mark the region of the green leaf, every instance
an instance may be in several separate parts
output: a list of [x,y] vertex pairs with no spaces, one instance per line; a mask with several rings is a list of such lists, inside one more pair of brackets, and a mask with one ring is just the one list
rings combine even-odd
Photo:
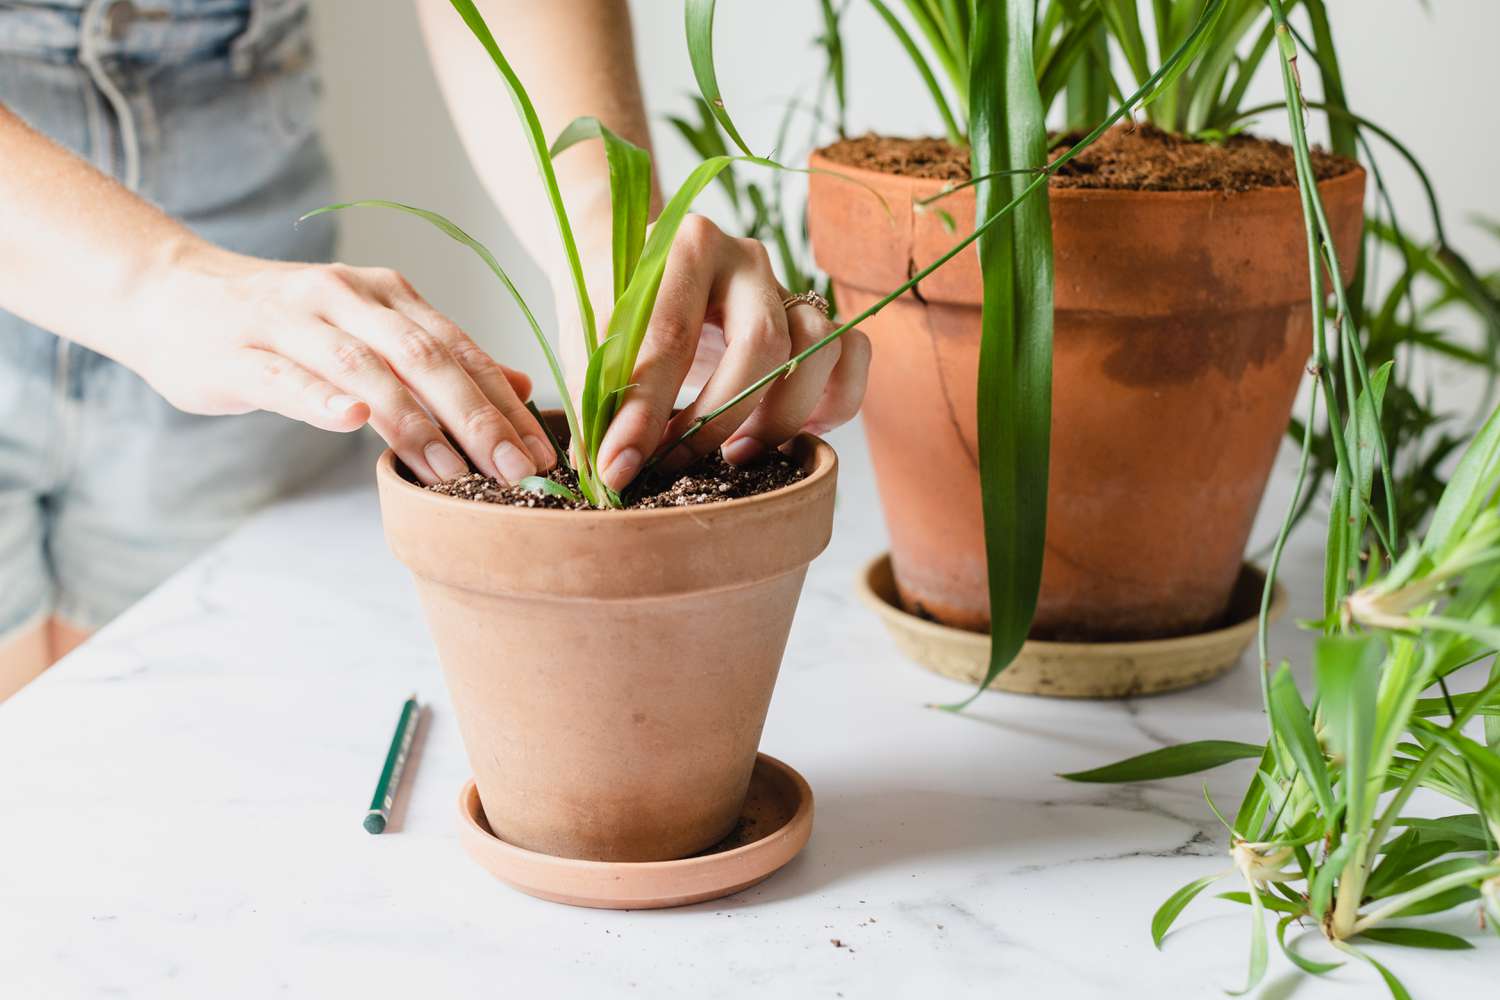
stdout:
[[607,339],[590,356],[586,379],[582,418],[589,435],[586,439],[591,462],[596,462],[600,444],[620,402],[620,390],[629,385],[661,283],[672,243],[694,200],[736,158],[716,157],[699,164],[667,203],[646,238],[630,282],[616,303],[610,319]]
[[1376,441],[1381,433],[1382,402],[1394,362],[1386,362],[1372,376],[1369,391],[1360,392],[1356,405],[1356,416],[1343,431],[1346,441],[1346,453],[1355,454],[1360,476],[1357,504],[1351,494],[1356,487],[1350,481],[1350,473],[1343,462],[1336,463],[1326,541],[1329,558],[1325,560],[1324,613],[1330,619],[1336,616],[1344,598],[1357,582],[1354,577],[1361,563],[1360,557],[1375,471]]
[[1388,845],[1384,858],[1371,873],[1365,887],[1365,895],[1377,898],[1387,894],[1387,887],[1403,876],[1457,849],[1455,842],[1444,840],[1424,841],[1416,831],[1409,831]]
[[1345,944],[1345,949],[1371,965],[1381,977],[1394,1000],[1412,1000],[1411,996],[1402,983],[1382,964],[1361,950]]
[[1321,712],[1325,720],[1329,743],[1345,760],[1345,776],[1340,785],[1340,794],[1346,806],[1348,828],[1361,830],[1373,805],[1370,792],[1380,661],[1383,647],[1379,639],[1369,636],[1355,638],[1336,636],[1319,638],[1315,650],[1315,671]]
[[963,133],[953,115],[944,92],[916,42],[901,22],[882,0],[868,0],[916,67],[934,105],[942,119],[949,142],[960,147],[964,141]]
[[[1267,909],[1294,916],[1300,915],[1306,912],[1305,906],[1298,905],[1266,894],[1260,892],[1262,905]],[[1217,894],[1218,898],[1248,906],[1251,905],[1250,893],[1246,891],[1231,891]]]
[[1154,914],[1151,925],[1152,940],[1159,950],[1167,933],[1188,904],[1205,889],[1223,877],[1222,873],[1200,878],[1178,889],[1167,898]]
[[1300,696],[1289,665],[1284,661],[1271,682],[1269,707],[1272,727],[1284,744],[1312,792],[1326,821],[1331,823],[1336,812],[1331,785],[1323,753],[1313,729],[1309,713]]
[[[1036,605],[1045,542],[1051,408],[1053,309],[1053,263],[1051,217],[1044,187],[1024,199],[1003,222],[987,231],[976,244],[984,287],[977,387],[980,475],[990,606],[990,657],[982,692],[1018,654],[1029,632]],[[1032,0],[1007,0],[977,5],[971,38],[969,131],[973,177],[990,177],[976,186],[976,224],[991,217],[1027,189],[1027,180],[1008,171],[1039,167],[1047,161],[1047,127],[1032,61]]]
[[1265,748],[1261,745],[1225,740],[1204,740],[1155,750],[1108,765],[1088,770],[1058,775],[1074,782],[1118,783],[1155,780],[1205,771],[1234,761],[1260,756]]
[[1364,930],[1359,937],[1383,943],[1409,947],[1443,950],[1473,950],[1474,944],[1462,937],[1452,934],[1424,928],[1410,927],[1377,927]]
[[1495,492],[1497,478],[1500,474],[1500,409],[1496,409],[1474,437],[1444,490],[1425,536],[1422,549],[1438,562],[1459,542]]
[[1251,933],[1249,966],[1246,987],[1237,991],[1226,991],[1232,996],[1244,995],[1255,989],[1264,977],[1267,966],[1267,949],[1264,910],[1263,902],[1260,893],[1252,893],[1250,899],[1252,910],[1250,933]]
[[554,142],[549,155],[554,157],[578,142],[597,138],[603,142],[611,191],[613,294],[616,299],[622,296],[634,272],[648,228],[652,187],[652,165],[649,153],[617,135],[593,117],[579,117],[569,124]]
[[583,503],[582,498],[576,493],[565,485],[541,476],[532,475],[522,478],[516,485],[529,492],[551,496],[577,503]]
[[1451,841],[1455,852],[1469,852],[1485,850],[1488,845],[1480,816],[1476,813],[1465,813],[1435,819],[1402,817],[1396,820],[1395,824],[1418,832],[1432,838]]
[[1332,895],[1334,883],[1362,841],[1355,836],[1343,842],[1325,858],[1319,866],[1309,885],[1309,909],[1315,919],[1321,923],[1327,911]]
[[713,22],[717,0],[685,0],[685,27],[690,60],[699,89],[714,116],[733,143],[748,156],[755,156],[741,136],[727,112],[718,83],[713,52]]
[[597,346],[597,336],[595,318],[582,270],[582,265],[540,121],[527,92],[507,60],[472,0],[450,0],[452,5],[481,44],[500,73],[520,119],[526,139],[542,179],[569,265],[587,349],[591,353]]
[[1314,961],[1299,954],[1293,945],[1287,942],[1285,936],[1288,925],[1298,918],[1294,915],[1288,915],[1278,921],[1276,934],[1278,943],[1283,954],[1297,967],[1312,975],[1322,975],[1341,967],[1344,963],[1339,962],[1327,963]]

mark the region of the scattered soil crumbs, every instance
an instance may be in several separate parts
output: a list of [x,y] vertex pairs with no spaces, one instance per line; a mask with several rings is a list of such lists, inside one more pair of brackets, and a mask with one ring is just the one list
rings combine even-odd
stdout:
[[[1293,186],[1296,180],[1292,148],[1280,142],[1242,134],[1215,143],[1170,134],[1148,123],[1113,127],[1076,158],[1063,166],[1050,182],[1054,188],[1177,191],[1203,190],[1241,192],[1260,188]],[[870,134],[832,144],[822,152],[837,163],[911,177],[959,181],[970,179],[968,152],[941,139],[890,138]],[[1356,166],[1352,161],[1314,148],[1312,155],[1314,170],[1320,181],[1345,174]],[[1057,137],[1049,159],[1055,159],[1083,136],[1076,134]]]
[[[690,506],[749,497],[779,489],[805,478],[805,472],[795,459],[774,450],[758,461],[744,466],[729,465],[717,451],[680,473],[666,475],[650,473],[624,496],[626,510],[641,510]],[[540,494],[516,487],[503,487],[493,478],[475,472],[426,488],[436,493],[481,502],[536,508],[592,510],[589,504],[547,494]],[[577,492],[577,479],[572,470],[559,467],[549,472],[549,477]]]

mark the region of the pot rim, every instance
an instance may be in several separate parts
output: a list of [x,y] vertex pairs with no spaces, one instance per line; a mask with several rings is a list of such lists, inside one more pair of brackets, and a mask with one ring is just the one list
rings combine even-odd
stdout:
[[548,508],[519,507],[506,504],[487,503],[435,493],[408,479],[397,470],[395,452],[387,446],[376,462],[377,483],[391,483],[393,488],[405,488],[411,502],[427,504],[433,511],[465,512],[469,516],[510,518],[525,521],[547,520],[565,516],[586,523],[618,522],[640,524],[672,518],[693,517],[706,508],[716,511],[746,510],[761,505],[782,502],[817,488],[836,473],[838,462],[836,450],[820,437],[802,431],[792,440],[794,456],[812,460],[813,467],[803,479],[784,487],[752,496],[703,504],[642,510],[624,509],[561,510]]
[[[1295,185],[1260,187],[1239,191],[1205,189],[1181,191],[1101,188],[1061,187],[1055,188],[1047,185],[1048,197],[1083,200],[1096,199],[1122,200],[1159,198],[1169,200],[1217,199],[1221,200],[1262,195],[1297,195],[1299,188]],[[903,183],[918,187],[930,184],[936,192],[949,182],[936,178],[915,177],[840,163],[827,157],[822,146],[809,154],[808,170],[834,175],[847,174],[855,179],[874,178],[889,183]],[[1358,180],[1361,187],[1365,184],[1367,172],[1362,164],[1356,163],[1353,170],[1317,182],[1320,189]],[[960,197],[971,188],[957,193]]]

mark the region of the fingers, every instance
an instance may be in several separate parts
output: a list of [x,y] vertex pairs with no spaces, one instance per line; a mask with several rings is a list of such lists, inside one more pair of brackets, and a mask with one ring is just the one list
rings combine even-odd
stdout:
[[693,363],[718,268],[718,241],[724,238],[711,223],[691,215],[681,228],[671,249],[660,289],[631,379],[635,386],[626,393],[599,448],[599,465],[606,483],[614,490],[622,490],[635,476],[646,458],[656,450],[667,425],[679,390]]
[[265,409],[328,431],[349,432],[363,426],[370,417],[370,409],[366,404],[292,361],[274,353],[254,348],[247,348],[235,353],[230,363],[233,369],[229,374],[233,383],[245,386],[243,397],[246,406],[240,409]]
[[866,335],[856,328],[843,334],[837,342],[842,344],[842,352],[818,403],[801,428],[811,434],[822,434],[851,420],[857,415],[864,398],[872,353],[871,343]]
[[469,465],[450,447],[450,437],[482,473],[511,484],[552,464],[552,452],[538,423],[526,410],[510,377],[451,323],[426,304],[399,275],[384,269],[342,269],[318,289],[318,309],[327,321],[316,328],[274,333],[269,346],[368,403],[372,411],[370,422],[420,478],[448,479],[467,473]]
[[524,404],[531,394],[531,379],[523,373],[497,363],[454,323],[435,309],[403,281],[391,304],[400,313],[434,336],[519,438],[525,452],[537,469],[544,470],[554,466],[556,456],[544,430]]
[[[721,277],[714,292],[722,310],[726,347],[723,359],[696,400],[675,417],[667,426],[666,439],[670,442],[698,418],[724,404],[789,358],[792,344],[787,312],[781,305],[782,295],[764,248],[757,240],[736,241],[739,252],[733,255],[734,269]],[[661,468],[672,472],[715,450],[747,419],[770,389],[766,385],[705,425],[697,434],[662,457]]]
[[[842,350],[842,340],[835,340],[799,363],[793,371],[772,384],[761,403],[745,421],[725,442],[722,449],[725,459],[734,464],[747,464],[792,437],[800,430],[822,398],[824,389],[839,362]],[[815,308],[806,304],[797,304],[787,311],[792,354],[796,355],[811,347],[833,330],[835,326]]]

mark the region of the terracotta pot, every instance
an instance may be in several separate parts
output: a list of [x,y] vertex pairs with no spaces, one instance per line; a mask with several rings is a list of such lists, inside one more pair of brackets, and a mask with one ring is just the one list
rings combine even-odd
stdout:
[[496,836],[519,848],[561,857],[606,861],[660,861],[690,856],[723,840],[741,813],[773,687],[807,567],[830,538],[837,461],[829,445],[804,434],[793,445],[808,477],[779,491],[718,504],[648,511],[559,511],[484,504],[433,494],[413,484],[388,451],[378,462],[377,477],[386,538],[397,557],[411,569],[439,654],[485,813]]
[[[1312,346],[1305,230],[1294,188],[1233,193],[1052,190],[1056,270],[1053,417],[1046,553],[1033,636],[1063,640],[1121,640],[1179,635],[1215,627],[1225,615],[1246,542]],[[875,345],[864,419],[889,531],[898,590],[906,609],[958,627],[987,631],[989,618],[977,460],[976,379],[982,294],[977,256],[972,247],[862,326]],[[832,276],[841,314],[851,317],[947,250],[973,227],[973,190],[957,191],[942,204],[961,227],[950,234],[932,212],[915,211],[914,200],[937,193],[942,183],[850,168],[814,154],[811,166],[854,176],[887,200],[889,216],[867,188],[816,172],[810,176],[809,228],[818,265]],[[1319,185],[1349,280],[1362,226],[1363,170]]]

